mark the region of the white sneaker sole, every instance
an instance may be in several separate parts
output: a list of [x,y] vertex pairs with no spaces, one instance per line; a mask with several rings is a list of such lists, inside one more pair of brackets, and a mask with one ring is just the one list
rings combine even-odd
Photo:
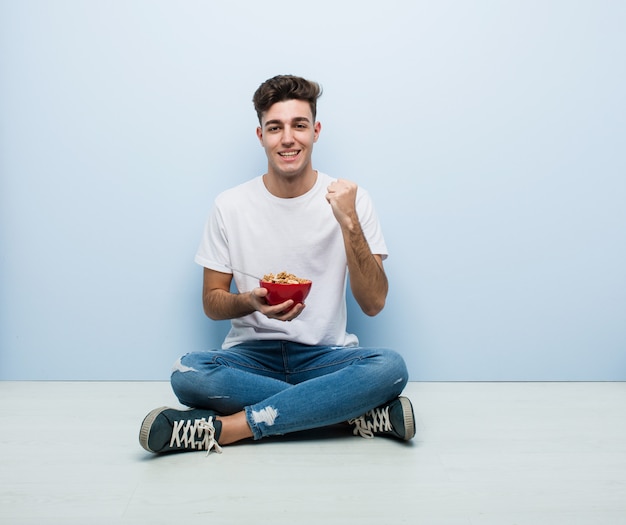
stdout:
[[148,444],[151,427],[155,420],[163,411],[168,409],[170,407],[160,407],[151,411],[144,419],[142,423],[139,436],[139,440],[142,447],[147,451],[153,453],[158,453],[151,449]]
[[411,402],[408,398],[401,396],[399,398],[402,408],[403,412],[405,433],[403,438],[406,442],[411,439],[415,436],[415,427],[414,416]]

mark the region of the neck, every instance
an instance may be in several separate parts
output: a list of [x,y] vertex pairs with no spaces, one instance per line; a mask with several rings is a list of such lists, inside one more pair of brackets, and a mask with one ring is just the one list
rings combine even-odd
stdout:
[[271,170],[263,176],[263,181],[267,190],[273,195],[280,198],[294,198],[303,195],[312,189],[317,180],[317,171],[312,169],[300,175],[295,175],[291,177],[279,176],[272,172]]

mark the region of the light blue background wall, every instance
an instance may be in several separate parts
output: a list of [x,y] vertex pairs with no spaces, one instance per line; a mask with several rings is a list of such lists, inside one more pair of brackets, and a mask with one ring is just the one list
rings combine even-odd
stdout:
[[384,344],[399,349],[407,359],[413,380],[626,380],[626,31],[626,3],[618,1],[319,1],[314,3],[174,1],[0,1],[0,379],[167,379],[171,363],[182,353],[218,345],[227,326],[204,319],[200,303],[201,270],[192,261],[207,212],[217,192],[263,172],[266,160],[254,134],[256,123],[250,99],[259,82],[278,73],[295,73],[318,80],[326,88],[318,110],[323,129],[315,154],[317,169],[357,181],[374,195],[391,253],[386,266],[392,287],[386,311],[369,320],[352,306],[351,328],[360,333],[363,344]]

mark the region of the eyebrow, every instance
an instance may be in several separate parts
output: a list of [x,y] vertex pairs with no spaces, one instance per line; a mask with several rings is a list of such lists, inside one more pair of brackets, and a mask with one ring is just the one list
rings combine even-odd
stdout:
[[[278,119],[272,119],[274,120],[269,120],[265,122],[264,127],[266,127],[270,125],[282,124],[284,122]],[[291,120],[292,123],[302,122],[306,122],[309,123],[310,119],[306,117],[296,117]]]

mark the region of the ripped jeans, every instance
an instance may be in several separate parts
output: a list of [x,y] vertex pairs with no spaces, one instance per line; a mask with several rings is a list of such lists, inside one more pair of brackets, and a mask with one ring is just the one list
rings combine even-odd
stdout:
[[244,410],[255,439],[337,424],[358,416],[400,395],[408,380],[408,372],[403,358],[396,351],[380,348],[313,346],[283,341],[254,341],[235,346],[229,349],[188,353],[175,364],[171,379],[172,388],[181,403],[190,407],[210,409],[222,415],[229,415]]

